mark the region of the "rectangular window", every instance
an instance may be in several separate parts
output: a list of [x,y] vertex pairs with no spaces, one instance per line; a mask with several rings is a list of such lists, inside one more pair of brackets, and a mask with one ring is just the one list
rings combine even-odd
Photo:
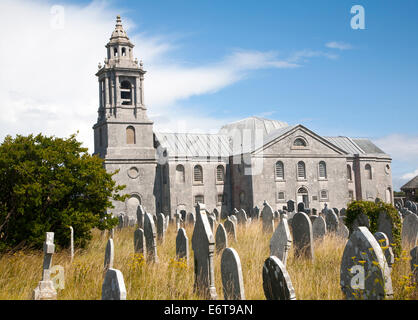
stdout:
[[328,194],[327,190],[321,190],[320,194],[320,198],[323,199],[321,200],[328,199]]
[[278,200],[285,200],[285,193],[283,192],[278,192]]
[[195,204],[200,203],[202,203],[203,205],[204,201],[204,196],[202,195],[198,195],[196,196],[195,197]]
[[222,205],[226,204],[225,201],[225,199],[224,194],[218,194],[217,199],[217,203],[218,205]]

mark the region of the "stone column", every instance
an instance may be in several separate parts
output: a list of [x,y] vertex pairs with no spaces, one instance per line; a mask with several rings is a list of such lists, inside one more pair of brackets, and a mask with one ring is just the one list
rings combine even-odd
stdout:
[[109,79],[106,75],[105,80],[105,89],[104,87],[105,93],[105,101],[106,113],[107,113],[109,106],[109,101],[110,103],[109,96]]
[[116,95],[116,107],[119,106],[120,106],[120,88],[119,77],[117,74],[115,77],[115,83],[116,91],[115,89],[116,93],[115,93]]
[[143,107],[145,106],[144,93],[144,76],[142,73],[140,76],[140,102]]

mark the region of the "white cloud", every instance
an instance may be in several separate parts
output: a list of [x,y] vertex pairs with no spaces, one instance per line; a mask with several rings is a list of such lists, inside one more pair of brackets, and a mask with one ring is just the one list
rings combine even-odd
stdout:
[[379,147],[391,156],[394,160],[416,164],[418,161],[418,136],[412,136],[401,134],[392,134],[375,140],[374,141],[378,147]]
[[405,174],[401,176],[401,179],[406,180],[410,180],[417,176],[418,174],[418,167],[415,171],[408,173]]
[[[106,1],[94,1],[87,5],[64,5],[64,11],[63,28],[52,28],[51,23],[55,23],[57,16],[50,13],[54,3],[48,1],[2,0],[0,4],[0,37],[2,41],[2,50],[0,50],[0,66],[2,73],[0,80],[0,140],[6,135],[38,133],[63,137],[79,131],[78,138],[93,152],[93,132],[92,127],[97,118],[98,98],[98,84],[95,75],[98,63],[105,57],[105,46],[114,28],[116,14],[122,13],[119,8],[115,11]],[[196,66],[184,65],[170,59],[168,54],[179,47],[168,35],[157,35],[149,36],[146,32],[131,34],[130,30],[136,22],[124,19],[122,14],[124,26],[135,45],[135,56],[143,60],[147,71],[145,87],[145,100],[148,107],[150,117],[155,121],[155,129],[160,130],[165,129],[195,131],[214,131],[227,121],[236,119],[214,118],[197,109],[191,110],[179,107],[179,101],[197,95],[212,93],[243,79],[249,75],[251,71],[263,68],[297,68],[309,58],[317,56],[333,57],[328,54],[306,50],[285,59],[279,58],[276,52],[267,52],[236,50],[227,56],[208,64]]]
[[351,45],[347,43],[341,42],[333,41],[325,44],[326,47],[334,49],[343,50],[347,50],[352,49],[352,45]]

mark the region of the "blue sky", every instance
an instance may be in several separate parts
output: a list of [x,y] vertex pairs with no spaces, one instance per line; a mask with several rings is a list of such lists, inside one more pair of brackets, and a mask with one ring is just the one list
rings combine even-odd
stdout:
[[[53,1],[34,1],[29,5],[36,7],[40,14],[55,3],[66,8],[66,23],[70,24],[74,13],[84,17],[83,29],[87,38],[98,39],[90,43],[92,59],[100,61],[105,57],[104,46],[112,31],[116,14],[121,14],[129,35],[136,44],[135,56],[142,58],[149,73],[146,85],[150,84],[148,105],[150,117],[172,129],[169,123],[179,113],[199,115],[206,119],[201,129],[217,131],[222,123],[254,115],[285,121],[291,124],[301,123],[319,134],[332,136],[369,137],[393,157],[393,175],[395,191],[418,172],[418,0],[391,1],[346,1],[342,0],[294,1],[263,0],[259,1],[180,0],[172,1],[153,0],[149,1]],[[166,93],[171,96],[162,102],[155,97],[161,88],[162,96],[173,81],[164,82],[163,77],[168,74],[167,79],[180,79],[184,76],[198,77],[203,83],[197,82],[195,87],[185,80],[184,90],[176,96],[174,92]],[[366,30],[353,30],[349,24],[353,15],[349,12],[353,5],[362,5],[365,10]],[[72,125],[69,131],[76,129],[89,141],[91,128],[95,120],[97,107],[90,113],[79,112],[87,124],[82,127]],[[94,67],[83,75],[93,87],[97,85],[94,73],[97,63],[89,63]],[[27,128],[18,131],[18,124],[8,131],[25,134]],[[49,110],[51,119],[56,119],[58,111]],[[78,32],[76,28],[66,27],[67,32]],[[88,99],[97,99],[97,89]],[[54,127],[62,127],[51,121],[51,133]],[[28,2],[18,0],[23,6],[28,7]],[[220,83],[206,83],[212,78]],[[76,86],[72,92],[84,89]],[[226,75],[221,70],[230,68]],[[8,4],[17,10],[17,4]],[[26,29],[22,27],[22,33],[27,33]],[[85,143],[91,147],[91,141]]]

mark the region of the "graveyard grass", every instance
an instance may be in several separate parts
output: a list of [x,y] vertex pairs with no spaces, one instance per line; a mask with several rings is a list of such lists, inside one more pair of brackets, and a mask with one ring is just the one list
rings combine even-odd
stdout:
[[[127,299],[131,300],[183,300],[202,299],[193,292],[194,275],[193,268],[193,254],[191,243],[193,228],[186,227],[190,250],[189,267],[182,261],[175,261],[175,241],[176,235],[175,224],[170,224],[163,243],[158,243],[159,264],[147,264],[141,255],[134,254],[133,239],[134,226],[115,232],[114,241],[115,247],[114,268],[121,270],[123,274],[127,291]],[[315,257],[314,262],[293,258],[293,245],[289,254],[287,266],[298,300],[332,300],[344,298],[339,284],[341,259],[346,241],[328,234],[323,241],[316,242],[314,247]],[[103,270],[104,257],[107,234],[94,229],[93,238],[87,248],[76,250],[74,260],[71,264],[69,249],[53,255],[53,265],[63,265],[65,272],[65,288],[58,291],[58,300],[95,300],[101,298],[101,288],[104,277]],[[237,226],[237,242],[229,242],[228,246],[233,248],[238,252],[242,266],[246,300],[265,300],[262,283],[262,267],[269,254],[269,244],[272,233],[262,233],[261,220],[247,226]],[[20,251],[2,255],[0,259],[0,299],[30,299],[33,290],[41,279],[43,253],[39,251]],[[394,292],[394,299],[418,299],[418,290],[411,285],[410,257],[406,247],[402,255],[396,259],[392,273],[392,280]],[[218,299],[223,299],[220,265],[221,253],[215,253],[215,282]]]

